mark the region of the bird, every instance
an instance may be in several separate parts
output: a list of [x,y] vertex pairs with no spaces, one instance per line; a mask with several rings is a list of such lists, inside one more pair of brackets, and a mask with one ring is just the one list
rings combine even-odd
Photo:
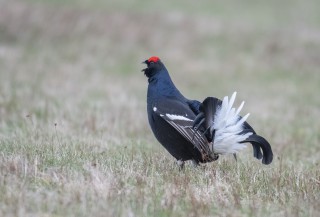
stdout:
[[221,100],[215,97],[206,97],[202,102],[184,97],[174,84],[165,66],[158,56],[151,56],[150,58],[142,62],[148,66],[142,70],[148,79],[147,100],[147,107],[148,121],[151,129],[155,137],[158,141],[176,160],[180,169],[184,167],[186,161],[191,161],[196,165],[217,161],[220,155],[233,154],[236,160],[237,153],[246,147],[246,143],[251,143],[253,148],[253,156],[266,165],[270,164],[273,159],[273,154],[271,146],[265,138],[257,134],[251,126],[246,121],[249,115],[241,116],[239,112],[243,109],[244,101],[237,109],[233,107],[237,92],[234,92],[230,98],[226,96]]

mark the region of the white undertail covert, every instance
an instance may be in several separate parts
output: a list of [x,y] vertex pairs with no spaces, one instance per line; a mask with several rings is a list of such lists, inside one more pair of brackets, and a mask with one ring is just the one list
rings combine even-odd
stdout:
[[238,109],[232,108],[236,97],[237,92],[234,92],[229,101],[229,97],[225,96],[222,102],[222,105],[217,108],[215,115],[214,122],[212,126],[215,130],[215,136],[213,146],[213,152],[220,154],[232,154],[236,153],[246,147],[246,144],[240,142],[245,140],[252,134],[251,132],[243,134],[240,133],[243,131],[243,125],[245,121],[246,121],[250,114],[249,113],[242,117],[238,116],[244,104],[244,100],[241,104]]

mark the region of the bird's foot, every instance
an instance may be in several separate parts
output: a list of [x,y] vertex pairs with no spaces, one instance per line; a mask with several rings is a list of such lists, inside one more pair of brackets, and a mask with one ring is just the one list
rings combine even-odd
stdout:
[[192,166],[193,164],[194,168],[198,168],[196,167],[200,166],[199,162],[195,161],[197,160],[192,160]]
[[233,155],[233,156],[236,162],[237,162],[237,156],[235,152]]
[[185,165],[185,162],[181,160],[178,160],[177,162],[179,169],[179,171],[183,170]]

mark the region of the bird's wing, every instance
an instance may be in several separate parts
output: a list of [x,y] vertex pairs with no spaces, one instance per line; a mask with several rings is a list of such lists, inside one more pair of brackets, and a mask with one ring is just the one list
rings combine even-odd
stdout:
[[177,100],[171,99],[167,99],[162,101],[160,99],[153,107],[153,112],[162,118],[168,123],[179,133],[187,140],[193,144],[203,155],[209,157],[211,152],[209,145],[210,144],[204,135],[199,131],[193,129],[193,123],[195,115],[188,105],[184,103]]

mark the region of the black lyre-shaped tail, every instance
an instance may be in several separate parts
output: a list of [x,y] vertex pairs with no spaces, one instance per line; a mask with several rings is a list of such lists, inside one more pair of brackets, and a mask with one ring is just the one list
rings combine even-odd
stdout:
[[[257,159],[261,159],[262,157],[262,163],[267,165],[271,163],[273,159],[273,152],[271,146],[267,140],[261,136],[254,133],[255,134],[250,135],[247,139],[241,142],[241,143],[245,143],[247,142],[251,143],[254,149],[254,155]],[[246,132],[251,132],[253,131],[247,130],[243,130]],[[262,154],[261,152],[262,149]]]
[[[215,137],[214,121],[216,112],[221,104],[222,106],[222,101],[216,98],[212,97],[208,97],[201,103],[199,108],[200,112],[194,120],[193,127],[194,130],[198,130],[202,132],[208,140],[210,142],[214,141]],[[243,124],[243,131],[238,134],[241,135],[248,133],[253,133],[249,137],[239,143],[251,143],[253,147],[253,153],[254,157],[258,159],[262,159],[262,163],[267,165],[271,163],[273,159],[273,154],[272,149],[269,143],[266,139],[259,135],[257,135],[253,128],[245,121]],[[239,116],[239,117],[240,120],[243,117]]]

